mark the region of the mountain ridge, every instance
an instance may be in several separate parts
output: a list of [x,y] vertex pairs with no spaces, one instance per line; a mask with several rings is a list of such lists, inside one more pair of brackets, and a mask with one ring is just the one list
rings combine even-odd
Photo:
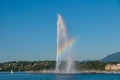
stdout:
[[100,60],[102,62],[120,62],[120,51],[117,52],[112,54],[111,54],[107,56]]

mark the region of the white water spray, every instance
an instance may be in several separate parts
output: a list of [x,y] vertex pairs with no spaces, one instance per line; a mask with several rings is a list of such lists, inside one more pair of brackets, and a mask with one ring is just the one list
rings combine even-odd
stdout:
[[57,49],[56,64],[56,68],[55,72],[58,73],[73,73],[74,69],[74,65],[73,62],[74,64],[72,57],[71,52],[70,54],[70,50],[67,46],[67,48],[64,52],[64,54],[63,52],[61,56],[61,52],[60,54],[59,49],[69,41],[69,39],[67,35],[66,27],[62,18],[61,15],[58,14],[57,19]]

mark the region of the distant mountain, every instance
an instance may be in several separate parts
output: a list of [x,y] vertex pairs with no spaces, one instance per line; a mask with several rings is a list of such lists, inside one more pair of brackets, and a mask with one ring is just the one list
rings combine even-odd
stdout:
[[103,62],[120,62],[120,52],[116,52],[116,53],[109,55],[99,61]]
[[83,60],[80,62],[89,62],[94,60]]

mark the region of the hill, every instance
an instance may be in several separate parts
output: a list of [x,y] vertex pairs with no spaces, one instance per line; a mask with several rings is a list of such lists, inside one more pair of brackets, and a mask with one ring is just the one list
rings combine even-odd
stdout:
[[110,55],[109,55],[99,61],[104,62],[120,62],[120,52],[115,52],[117,53],[114,53]]

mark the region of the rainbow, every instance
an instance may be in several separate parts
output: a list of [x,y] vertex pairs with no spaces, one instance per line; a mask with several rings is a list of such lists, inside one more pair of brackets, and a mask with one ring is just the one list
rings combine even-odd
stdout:
[[60,57],[68,48],[72,47],[75,42],[75,39],[70,39],[72,40],[69,40],[62,46],[58,49],[57,53],[57,57],[60,58]]

